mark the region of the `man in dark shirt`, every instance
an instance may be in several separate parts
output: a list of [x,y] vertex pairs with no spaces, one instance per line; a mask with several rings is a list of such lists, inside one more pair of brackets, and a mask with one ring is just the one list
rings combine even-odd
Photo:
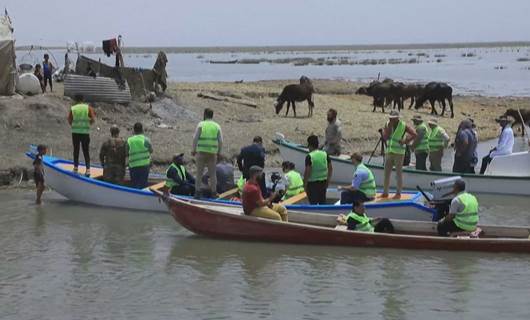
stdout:
[[102,144],[99,156],[101,165],[103,166],[103,179],[108,182],[116,184],[122,184],[125,175],[126,159],[126,144],[124,140],[119,137],[120,129],[114,124],[110,129],[111,137]]
[[312,135],[307,138],[309,152],[305,159],[304,184],[304,190],[306,191],[309,202],[314,205],[317,204],[326,204],[326,194],[330,179],[332,175],[332,164],[328,154],[324,151],[318,149],[319,141],[317,136]]
[[460,123],[455,140],[454,146],[455,148],[455,154],[454,159],[453,172],[458,173],[474,173],[474,166],[476,163],[476,150],[478,141],[475,135],[472,130],[472,122],[466,119]]
[[166,172],[166,186],[172,194],[192,196],[195,190],[195,179],[185,168],[184,154],[182,153],[174,156],[171,164]]
[[[249,168],[253,166],[258,166],[264,169],[265,163],[265,150],[263,146],[263,142],[261,136],[255,136],[252,144],[241,149],[240,153],[237,158],[237,164],[239,169],[242,173],[244,179],[247,180],[249,179]],[[265,174],[259,181],[260,186],[263,197],[267,197],[268,194],[265,181]]]

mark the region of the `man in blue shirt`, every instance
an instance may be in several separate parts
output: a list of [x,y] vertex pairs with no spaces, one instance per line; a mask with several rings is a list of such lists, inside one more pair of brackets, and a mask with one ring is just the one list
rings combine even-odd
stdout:
[[[263,139],[259,136],[253,137],[253,142],[252,144],[242,148],[237,158],[237,164],[239,169],[242,173],[244,179],[247,180],[249,179],[249,171],[250,167],[254,166],[265,167],[265,150],[263,146]],[[265,181],[265,176],[263,173],[262,179],[259,180],[262,195],[265,199],[268,194]]]
[[358,153],[351,154],[351,161],[355,169],[355,170],[351,186],[339,186],[338,189],[343,190],[341,193],[341,204],[350,204],[359,200],[366,201],[370,201],[374,199],[376,194],[376,186],[373,174],[370,169],[365,166],[362,162],[363,156]]

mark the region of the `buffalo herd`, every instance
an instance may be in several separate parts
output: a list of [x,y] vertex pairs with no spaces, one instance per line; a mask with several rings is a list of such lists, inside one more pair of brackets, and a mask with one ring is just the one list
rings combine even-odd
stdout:
[[[390,79],[386,79],[382,81],[373,81],[367,86],[361,87],[354,93],[369,96],[373,98],[373,113],[379,106],[385,113],[385,108],[392,104],[393,108],[403,109],[405,101],[410,100],[408,109],[414,108],[419,109],[428,101],[431,107],[431,114],[438,115],[435,106],[437,101],[442,108],[441,116],[444,115],[447,102],[449,105],[452,119],[454,115],[452,97],[452,87],[446,83],[440,82],[430,82],[424,85],[420,84],[408,84]],[[308,77],[302,76],[298,84],[290,84],[285,86],[275,103],[275,108],[276,114],[280,113],[287,101],[287,106],[285,116],[287,116],[292,105],[294,116],[296,118],[296,102],[308,101],[308,118],[313,115],[314,102],[312,96],[315,91],[311,81]]]

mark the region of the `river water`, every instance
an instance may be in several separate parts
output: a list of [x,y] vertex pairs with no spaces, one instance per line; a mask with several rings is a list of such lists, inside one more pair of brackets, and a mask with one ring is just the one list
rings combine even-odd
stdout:
[[[175,223],[169,215],[106,209],[75,204],[50,191],[45,194],[45,204],[39,207],[32,204],[35,196],[31,191],[0,191],[0,319],[283,319],[529,319],[530,256],[522,255],[417,251],[307,246],[213,240],[193,235]],[[484,223],[504,223],[530,225],[527,198],[504,196],[480,196],[481,218]]]

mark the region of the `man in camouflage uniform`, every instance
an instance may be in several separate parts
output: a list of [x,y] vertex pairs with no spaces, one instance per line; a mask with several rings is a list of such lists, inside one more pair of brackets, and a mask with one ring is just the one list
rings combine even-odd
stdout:
[[100,151],[100,162],[103,167],[103,179],[110,183],[119,184],[123,183],[125,171],[126,148],[125,141],[119,137],[119,128],[114,124],[110,129],[111,137],[102,144]]

